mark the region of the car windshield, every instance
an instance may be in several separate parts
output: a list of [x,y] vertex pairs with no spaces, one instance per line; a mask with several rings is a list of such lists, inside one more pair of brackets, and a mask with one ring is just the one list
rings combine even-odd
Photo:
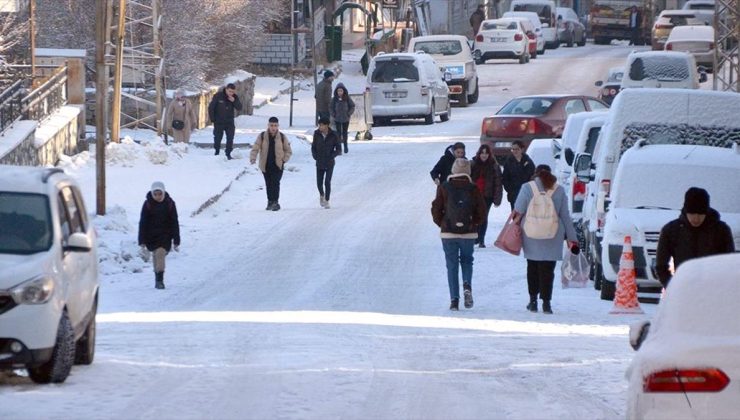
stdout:
[[550,6],[545,4],[518,4],[514,6],[513,11],[522,11],[535,12],[539,16],[541,23],[550,23],[551,16],[552,12]]
[[700,4],[690,4],[689,9],[694,10],[709,10],[714,11],[715,7],[714,5],[709,3],[703,3],[705,4],[698,3]]
[[47,250],[51,247],[52,235],[51,219],[48,200],[46,195],[9,192],[0,192],[0,253],[15,254],[31,254]]
[[428,54],[435,55],[442,55],[446,56],[460,54],[463,50],[463,48],[460,41],[454,40],[444,40],[442,41],[428,41],[418,42],[414,44],[414,52],[422,51]]
[[613,72],[610,72],[608,78],[607,83],[620,83],[623,77],[624,73],[623,71],[617,71]]
[[690,78],[690,72],[687,60],[681,57],[675,57],[652,55],[654,56],[636,57],[630,67],[629,75],[631,80],[640,81],[644,80],[673,81],[681,81]]
[[535,97],[533,98],[521,98],[515,99],[506,104],[496,115],[507,115],[511,114],[520,115],[541,115],[546,113],[555,102],[549,98],[539,98]]
[[395,58],[390,60],[386,60],[376,61],[376,65],[372,75],[371,81],[377,83],[388,83],[415,82],[419,81],[419,72],[412,59],[405,60]]
[[518,29],[516,22],[512,21],[490,21],[482,23],[482,30],[514,30]]
[[656,23],[660,25],[685,26],[695,22],[694,16],[680,15],[669,15],[665,16],[661,16]]

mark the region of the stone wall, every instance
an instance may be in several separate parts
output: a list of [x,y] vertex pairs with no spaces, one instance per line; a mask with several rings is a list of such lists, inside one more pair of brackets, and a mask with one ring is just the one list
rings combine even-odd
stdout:
[[69,105],[62,108],[56,113],[46,120],[41,123],[36,130],[35,141],[36,153],[38,161],[40,165],[56,165],[61,155],[73,155],[78,153],[78,126],[77,119],[81,111],[81,106],[75,105]]
[[[293,42],[291,34],[268,34],[267,40],[260,46],[255,49],[253,55],[247,59],[249,62],[257,64],[280,65],[291,65],[293,61],[292,50],[292,44]],[[299,63],[306,59],[306,37],[304,33],[299,33],[297,36],[297,62]]]
[[39,166],[38,156],[36,152],[35,141],[35,131],[37,124],[35,121],[22,120],[17,122],[0,137],[0,164],[6,165]]

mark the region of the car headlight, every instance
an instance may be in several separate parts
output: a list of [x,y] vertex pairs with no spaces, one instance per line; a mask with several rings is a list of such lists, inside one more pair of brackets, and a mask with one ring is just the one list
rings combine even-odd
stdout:
[[54,288],[54,282],[50,277],[42,276],[27,281],[16,286],[11,289],[10,293],[12,297],[17,304],[44,304],[50,299],[53,294]]

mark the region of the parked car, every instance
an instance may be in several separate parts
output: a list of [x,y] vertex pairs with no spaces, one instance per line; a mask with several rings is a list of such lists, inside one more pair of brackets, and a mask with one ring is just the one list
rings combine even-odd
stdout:
[[694,57],[688,53],[667,51],[650,51],[646,52],[633,52],[628,56],[621,84],[621,89],[636,88],[673,88],[698,89],[700,83],[707,82],[707,76],[705,72],[698,69]]
[[702,66],[706,69],[713,69],[715,43],[714,42],[714,29],[710,26],[684,26],[673,29],[665,45],[665,49],[669,51],[677,51],[690,53],[694,58],[698,66]]
[[415,53],[392,53],[388,54],[380,53],[373,58],[368,68],[367,79],[368,88],[371,95],[374,124],[381,124],[394,119],[423,118],[427,124],[433,124],[435,116],[439,116],[443,122],[449,120],[451,113],[451,102],[449,98],[449,89],[446,82],[451,80],[452,76],[448,73],[443,76],[438,64],[433,60],[432,56],[421,52]]
[[663,10],[658,17],[653,25],[651,33],[651,44],[653,50],[663,50],[667,39],[674,27],[690,25],[704,25],[703,21],[696,18],[696,14],[692,11],[688,10]]
[[534,27],[528,18],[518,17],[508,18],[506,19],[512,19],[519,20],[526,35],[528,39],[528,51],[530,59],[536,59],[538,54],[537,33],[536,35]]
[[597,81],[595,84],[599,89],[597,97],[604,102],[611,105],[614,99],[621,89],[621,83],[624,73],[624,67],[614,67],[609,70],[606,81]]
[[535,12],[539,17],[542,27],[543,36],[546,44],[545,48],[554,49],[558,48],[560,43],[557,36],[557,30],[556,7],[555,2],[550,0],[512,0],[510,7],[510,11],[515,12]]
[[613,300],[619,268],[619,263],[625,236],[631,235],[639,298],[658,300],[662,289],[655,268],[655,261],[659,236],[663,226],[679,216],[683,204],[685,191],[694,186],[706,189],[710,194],[712,208],[720,212],[723,221],[728,224],[736,236],[736,246],[740,249],[740,170],[740,147],[736,146],[732,149],[708,146],[684,145],[645,145],[639,142],[623,154],[614,177],[610,204],[605,223],[602,249],[603,275],[601,287],[602,297],[607,300]]
[[555,155],[558,151],[557,146],[553,144],[557,139],[547,138],[541,139],[533,139],[529,144],[526,150],[527,155],[531,158],[535,165],[540,165],[542,164],[550,166],[554,170],[556,163]]
[[525,96],[512,99],[506,104],[493,116],[483,118],[481,130],[481,143],[486,143],[490,145],[495,156],[508,155],[513,140],[522,140],[527,146],[534,138],[544,138],[561,137],[566,119],[570,114],[598,109],[608,108],[608,105],[593,97],[577,95],[542,95],[540,96]]
[[727,321],[737,317],[736,306],[727,303],[740,299],[738,284],[740,269],[740,253],[701,258],[688,261],[679,267],[651,321],[644,320],[632,325],[629,334],[629,340],[636,353],[626,372],[628,382],[626,419],[729,419],[738,417],[740,406],[740,324]]
[[586,43],[586,30],[584,26],[573,9],[568,7],[556,7],[557,19],[557,28],[559,43],[565,43],[569,47],[573,47],[573,45],[584,46]]
[[415,37],[410,40],[408,50],[412,52],[423,52],[432,56],[435,61],[440,65],[440,71],[451,73],[451,80],[447,81],[450,98],[457,101],[459,105],[464,106],[478,102],[479,93],[477,69],[467,37],[456,35],[432,35],[430,36]]
[[57,169],[0,165],[0,369],[27,369],[30,379],[38,383],[65,382],[74,364],[89,364],[93,361],[95,349],[96,316],[99,288],[95,230],[88,218],[79,188],[73,179]]
[[532,24],[536,37],[537,55],[541,55],[545,53],[545,41],[544,34],[541,21],[537,13],[533,12],[523,12],[519,11],[515,12],[511,11],[508,11],[503,14],[502,18],[527,18]]
[[713,23],[715,12],[715,0],[690,0],[684,3],[683,10],[689,10],[695,12],[697,18],[702,20],[706,25],[713,25]]
[[503,19],[487,20],[483,21],[476,37],[474,55],[476,58],[476,64],[482,64],[489,59],[517,59],[521,65],[528,62],[530,57],[529,52],[529,45],[530,41],[527,35],[520,18],[501,18]]

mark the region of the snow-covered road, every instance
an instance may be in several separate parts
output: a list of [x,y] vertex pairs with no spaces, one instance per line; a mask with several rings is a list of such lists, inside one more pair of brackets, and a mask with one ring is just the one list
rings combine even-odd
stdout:
[[[623,373],[633,354],[627,341],[627,325],[639,318],[607,315],[612,303],[600,301],[593,288],[562,290],[556,282],[553,305],[555,315],[527,313],[525,261],[492,248],[476,249],[473,285],[476,308],[451,314],[440,235],[429,214],[435,187],[427,174],[448,143],[465,140],[471,156],[477,146],[481,119],[515,95],[543,93],[596,93],[593,83],[623,61],[630,47],[589,46],[551,51],[525,66],[504,62],[480,66],[481,102],[466,109],[454,108],[451,122],[426,125],[398,125],[373,129],[374,141],[350,143],[350,153],[337,159],[330,211],[319,208],[309,143],[294,136],[308,130],[313,107],[299,107],[292,135],[294,156],[283,178],[280,212],[266,212],[262,176],[250,166],[215,205],[191,217],[202,203],[198,191],[220,192],[244,166],[246,160],[215,161],[211,151],[193,149],[181,160],[158,168],[147,164],[110,168],[109,209],[118,206],[99,235],[108,248],[132,248],[140,203],[153,176],[165,179],[181,213],[183,251],[168,258],[165,292],[154,290],[150,266],[123,257],[117,269],[107,261],[102,279],[97,352],[94,365],[74,368],[66,384],[37,387],[23,376],[0,378],[0,418],[124,419],[337,418],[360,419],[403,418],[541,418],[588,419],[624,417],[626,380]],[[263,127],[265,115],[277,114],[287,127],[287,99],[282,98],[240,122]],[[94,202],[94,165],[91,160],[78,171],[90,208]],[[492,211],[487,242],[492,242],[509,212],[507,204]],[[309,104],[313,92],[302,92],[299,98]],[[344,75],[353,94],[353,77]]]

